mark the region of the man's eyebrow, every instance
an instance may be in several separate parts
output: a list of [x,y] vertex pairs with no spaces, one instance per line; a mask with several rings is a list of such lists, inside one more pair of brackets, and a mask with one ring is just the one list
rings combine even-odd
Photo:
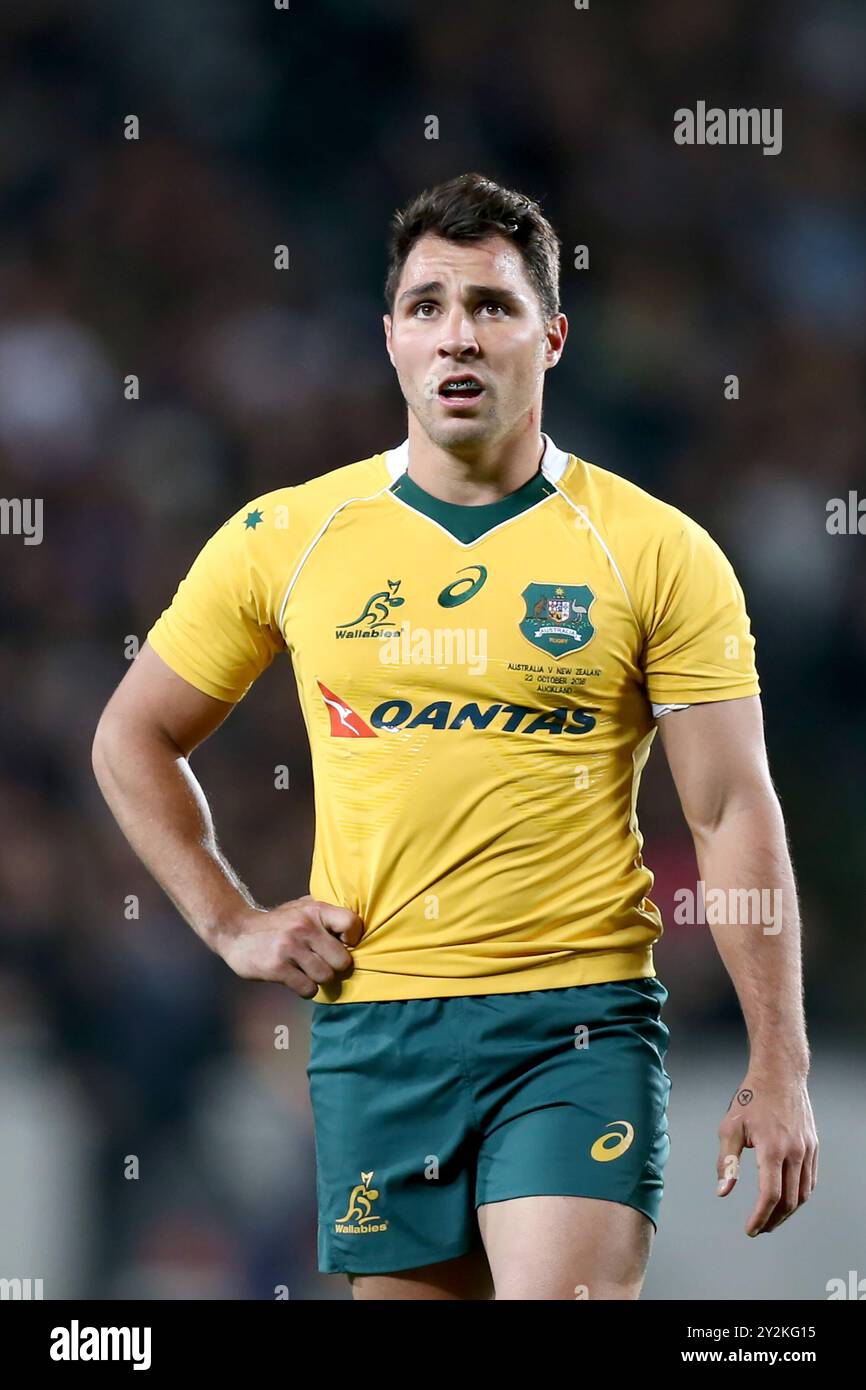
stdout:
[[[522,296],[506,288],[486,285],[471,285],[467,287],[468,293],[474,297],[481,297],[499,300],[515,305],[521,302]],[[431,281],[410,287],[399,296],[398,303],[412,299],[421,298],[427,295],[443,292],[444,286],[442,282]]]

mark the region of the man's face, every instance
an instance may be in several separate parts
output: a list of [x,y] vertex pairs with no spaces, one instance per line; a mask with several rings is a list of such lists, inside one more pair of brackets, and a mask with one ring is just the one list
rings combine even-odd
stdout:
[[[384,316],[387,349],[408,407],[434,444],[450,449],[497,441],[523,422],[535,405],[539,415],[544,372],[559,360],[568,326],[562,314],[545,323],[541,304],[518,249],[504,237],[494,236],[478,243],[458,243],[428,234],[415,243],[402,269],[393,315]],[[471,392],[443,389],[444,381],[468,376],[477,380]]]

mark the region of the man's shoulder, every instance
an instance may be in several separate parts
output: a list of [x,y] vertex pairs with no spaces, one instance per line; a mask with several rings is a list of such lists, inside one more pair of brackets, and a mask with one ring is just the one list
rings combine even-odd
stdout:
[[714,540],[700,523],[676,506],[619,474],[574,455],[559,485],[573,506],[587,515],[589,522],[615,545],[634,549],[635,557],[700,539]]
[[336,467],[301,482],[283,486],[261,494],[244,503],[234,517],[243,519],[248,514],[260,514],[265,526],[269,522],[296,535],[301,529],[317,528],[337,509],[350,502],[370,499],[387,489],[392,480],[383,451],[358,461]]
[[294,486],[293,491],[298,501],[311,506],[334,505],[353,500],[361,500],[374,496],[388,487],[393,480],[387,466],[386,451],[381,451],[363,459],[333,468]]
[[678,535],[699,525],[680,509],[619,474],[573,454],[571,467],[566,470],[560,485],[575,507],[586,510],[589,520],[600,529],[618,531],[624,534],[630,531],[639,532],[646,527],[653,535]]

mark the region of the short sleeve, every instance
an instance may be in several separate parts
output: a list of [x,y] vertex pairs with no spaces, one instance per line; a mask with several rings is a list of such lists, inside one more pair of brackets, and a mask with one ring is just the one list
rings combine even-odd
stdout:
[[659,549],[654,599],[648,625],[643,660],[647,694],[652,703],[667,704],[709,702],[760,694],[760,689],[755,662],[755,644],[742,590],[730,562],[710,535],[687,517],[681,517],[682,525],[666,536]]
[[276,588],[269,576],[274,567],[269,546],[273,538],[273,519],[260,502],[248,504],[221,526],[203,546],[171,601],[146,635],[151,647],[177,674],[203,692],[219,700],[234,703],[241,699],[285,644],[278,625]]

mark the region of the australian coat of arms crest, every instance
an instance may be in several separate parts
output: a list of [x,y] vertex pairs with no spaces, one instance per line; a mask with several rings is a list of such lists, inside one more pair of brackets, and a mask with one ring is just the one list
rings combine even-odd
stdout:
[[557,585],[530,583],[522,593],[526,606],[526,614],[520,623],[520,630],[532,644],[553,657],[562,657],[584,648],[594,635],[595,629],[589,618],[589,611],[596,597],[587,585]]

